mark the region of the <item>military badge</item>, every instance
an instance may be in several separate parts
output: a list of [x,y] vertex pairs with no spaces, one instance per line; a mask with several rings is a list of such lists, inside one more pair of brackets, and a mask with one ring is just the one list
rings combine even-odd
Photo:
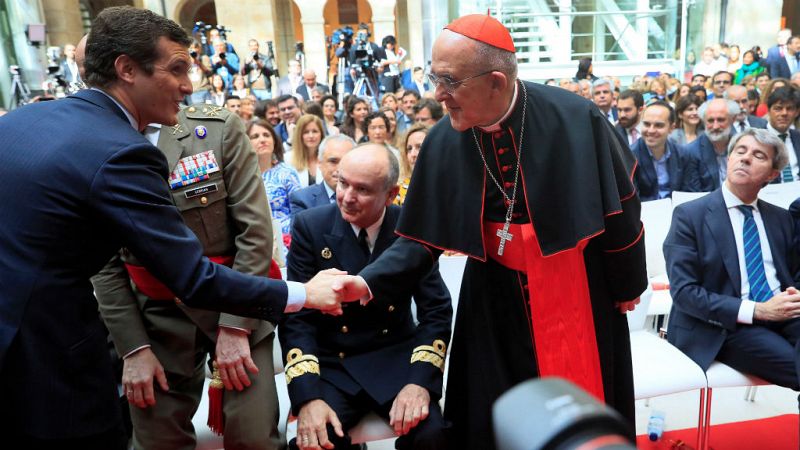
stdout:
[[207,135],[207,131],[206,127],[202,126],[197,126],[194,130],[195,135],[200,139],[204,139]]
[[331,250],[327,247],[325,247],[321,252],[321,256],[325,259],[327,260],[332,258],[332,254]]

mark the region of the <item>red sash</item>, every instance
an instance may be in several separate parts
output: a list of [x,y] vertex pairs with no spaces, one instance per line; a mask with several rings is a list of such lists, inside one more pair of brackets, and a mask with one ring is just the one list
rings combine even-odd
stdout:
[[506,241],[503,255],[497,255],[499,237],[495,234],[504,227],[502,223],[484,222],[484,238],[489,256],[504,266],[527,274],[529,298],[533,328],[532,333],[540,377],[557,376],[573,382],[603,402],[604,392],[591,303],[583,253],[588,240],[581,241],[577,247],[547,257],[543,256],[532,224],[511,224],[509,230],[513,237],[510,241]]
[[[125,266],[131,279],[139,291],[146,296],[155,300],[174,300],[177,298],[168,287],[161,282],[144,267],[126,263]],[[212,262],[230,267],[233,266],[235,256],[212,256],[208,257]],[[272,259],[269,270],[268,277],[275,279],[281,279],[281,275],[280,270],[276,262]]]

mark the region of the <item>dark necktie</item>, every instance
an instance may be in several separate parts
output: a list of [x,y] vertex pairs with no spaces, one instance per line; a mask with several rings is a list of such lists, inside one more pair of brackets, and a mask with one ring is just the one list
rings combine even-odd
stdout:
[[369,257],[371,253],[369,247],[368,239],[368,235],[366,229],[362,228],[358,234],[358,238],[359,246],[366,257]]
[[[781,181],[785,183],[795,181],[791,171],[791,162],[785,166],[781,172]],[[789,133],[779,133],[779,138],[785,143]]]
[[771,298],[772,293],[766,279],[765,271],[758,228],[755,222],[752,211],[753,207],[748,205],[739,205],[737,208],[744,214],[743,235],[743,250],[745,254],[745,262],[750,290],[750,299],[757,302],[763,302]]

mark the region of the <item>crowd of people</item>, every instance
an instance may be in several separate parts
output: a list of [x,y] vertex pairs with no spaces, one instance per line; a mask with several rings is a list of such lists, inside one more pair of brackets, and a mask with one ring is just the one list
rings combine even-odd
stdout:
[[[11,269],[35,250],[43,255],[45,288],[5,289],[0,307],[23,311],[30,296],[32,315],[16,314],[10,326],[20,337],[0,333],[0,381],[18,380],[31,373],[71,374],[68,361],[54,342],[89,337],[93,348],[69,347],[88,361],[97,386],[113,377],[100,360],[104,355],[89,277],[104,321],[123,366],[118,377],[133,425],[133,444],[138,448],[189,448],[195,443],[189,417],[199,404],[207,356],[225,396],[214,424],[231,448],[280,448],[271,357],[275,324],[281,345],[292,408],[300,423],[292,448],[350,448],[346,432],[370,409],[387,419],[399,437],[397,448],[493,448],[489,409],[494,399],[520,381],[543,374],[565,377],[633,420],[633,386],[625,312],[634,308],[647,283],[639,202],[668,198],[674,190],[715,193],[678,211],[665,248],[677,311],[669,332],[670,341],[707,367],[709,355],[782,385],[799,389],[797,371],[783,367],[779,377],[742,359],[737,334],[718,340],[721,329],[773,320],[770,333],[796,340],[796,315],[785,307],[800,303],[796,265],[800,239],[788,213],[754,202],[764,183],[800,182],[800,133],[794,129],[800,112],[800,37],[784,29],[768,54],[724,44],[707,47],[686,84],[669,74],[638,76],[624,89],[619,79],[595,75],[591,59],[580,60],[576,77],[537,83],[518,80],[515,48],[508,30],[492,17],[475,14],[454,20],[435,41],[430,71],[411,66],[392,35],[369,45],[376,57],[376,90],[337,96],[298,60],[291,60],[282,78],[254,38],[243,58],[215,27],[194,41],[175,24],[148,11],[122,7],[100,14],[88,39],[70,50],[63,70],[92,87],[49,106],[24,106],[0,121],[0,130],[31,148],[29,152],[3,153],[0,178],[21,183],[36,160],[50,187],[30,184],[18,195],[3,195],[9,232],[2,234],[1,287],[33,282]],[[91,417],[72,429],[51,418],[33,425],[30,419],[47,409],[48,397],[86,396],[87,384],[70,378],[40,393],[28,384],[8,398],[18,416],[0,415],[0,428],[34,448],[77,442],[87,448],[121,448],[111,388],[81,411],[57,410],[65,416]],[[718,204],[727,205],[733,222],[780,233],[781,246],[765,252],[766,271],[742,256],[741,287],[703,282],[693,254],[715,255],[716,249],[691,249],[691,235],[706,233],[697,217]],[[76,161],[39,155],[51,146],[18,125],[42,115],[53,121],[81,120],[54,152],[84,144],[96,122],[112,131],[115,143],[97,142]],[[439,407],[454,310],[435,261],[444,252],[468,255],[443,413]],[[126,53],[122,22],[153,41],[148,55]],[[696,323],[719,346],[701,351],[673,323]],[[720,293],[736,298],[716,317],[702,301]],[[63,313],[65,327],[40,332],[50,307]],[[282,266],[287,268],[288,282],[264,281]],[[568,319],[575,333],[552,332]],[[77,307],[52,303],[65,294]],[[64,161],[83,167],[73,173],[63,167]],[[61,225],[55,234],[47,227],[47,219]],[[13,207],[26,211],[11,221]],[[541,300],[559,295],[560,305]],[[359,78],[354,68],[345,86]],[[146,59],[156,70],[141,70]]]

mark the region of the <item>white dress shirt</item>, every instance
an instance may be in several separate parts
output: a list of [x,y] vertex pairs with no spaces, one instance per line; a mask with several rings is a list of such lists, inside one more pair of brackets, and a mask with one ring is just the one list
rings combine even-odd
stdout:
[[[794,150],[794,146],[788,129],[785,134],[787,135],[784,142],[787,152],[789,159],[788,163],[791,168],[791,172],[793,177],[793,181],[798,181],[798,174],[800,174],[800,167],[796,152]],[[772,127],[768,122],[767,129],[776,136],[778,136],[783,133],[781,133]],[[779,173],[779,177],[783,176]],[[780,168],[781,171],[784,168]]]
[[[736,244],[741,281],[741,303],[737,320],[739,323],[752,324],[756,301],[749,300],[750,288],[745,259],[743,237],[744,214],[738,209],[738,205],[745,205],[745,203],[737,197],[724,184],[721,189],[730,220]],[[758,231],[767,282],[773,295],[780,292],[780,285],[762,217],[756,202],[748,204],[753,207],[753,215]]]

